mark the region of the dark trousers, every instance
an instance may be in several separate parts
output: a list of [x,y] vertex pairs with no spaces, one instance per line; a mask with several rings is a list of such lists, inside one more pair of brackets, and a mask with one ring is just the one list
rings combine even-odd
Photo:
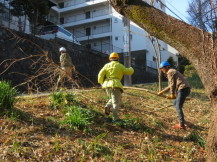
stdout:
[[174,102],[174,105],[176,109],[180,123],[184,123],[183,124],[185,123],[184,114],[182,109],[186,98],[190,93],[190,88],[185,88],[180,90],[179,90],[176,98]]

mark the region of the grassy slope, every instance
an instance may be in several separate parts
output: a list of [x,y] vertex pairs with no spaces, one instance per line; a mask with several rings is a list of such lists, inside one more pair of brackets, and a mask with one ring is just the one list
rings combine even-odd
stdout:
[[[186,102],[184,106],[184,111],[188,125],[187,130],[175,130],[171,127],[178,122],[174,107],[163,108],[172,104],[172,101],[148,93],[143,91],[133,90],[126,90],[123,94],[123,105],[120,111],[120,117],[129,123],[124,126],[119,124],[115,124],[110,123],[109,117],[104,116],[104,105],[107,99],[105,92],[101,89],[88,91],[78,92],[75,97],[88,109],[91,109],[98,113],[91,126],[91,131],[74,130],[69,128],[69,126],[60,124],[64,117],[64,112],[60,109],[50,109],[50,97],[25,98],[19,99],[16,105],[17,114],[21,115],[18,117],[1,117],[0,122],[0,158],[4,161],[55,161],[59,160],[66,161],[125,161],[129,160],[136,161],[203,161],[206,156],[204,145],[204,141],[207,135],[209,124],[210,104],[203,90],[193,89],[191,95],[191,100]],[[147,86],[145,87],[154,90],[155,86]]]

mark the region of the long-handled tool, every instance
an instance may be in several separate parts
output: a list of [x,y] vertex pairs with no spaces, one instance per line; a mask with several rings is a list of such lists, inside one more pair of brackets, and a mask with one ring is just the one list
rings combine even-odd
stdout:
[[[161,94],[163,95],[158,95],[158,93],[151,91],[147,89],[142,88],[132,87],[125,86],[122,88],[126,89],[130,89],[137,90],[145,91],[151,94],[153,94],[160,97],[167,98],[168,100],[168,96]],[[186,98],[186,100],[190,100],[190,98]]]
[[156,95],[160,97],[168,98],[166,97],[168,96],[161,94],[163,95],[158,95],[159,94],[158,93],[151,91],[147,89],[134,87],[130,87],[124,86],[124,89],[128,89],[139,90],[148,92],[148,93]]

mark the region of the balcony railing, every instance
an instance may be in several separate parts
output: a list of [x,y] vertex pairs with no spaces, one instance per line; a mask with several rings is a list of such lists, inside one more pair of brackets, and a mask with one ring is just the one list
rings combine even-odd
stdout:
[[[99,26],[92,29],[91,34],[92,35],[89,35],[90,38],[95,35],[100,34],[107,33],[111,31],[110,28],[111,27],[107,25],[105,26]],[[88,35],[84,32],[80,32],[82,31],[75,30],[74,33],[77,38],[79,38],[87,36]]]
[[92,3],[103,2],[108,0],[75,0],[73,1],[69,1],[64,3],[64,7],[63,8],[71,7],[74,6],[86,3],[91,2]]
[[110,32],[111,30],[110,31],[110,26],[101,26],[94,28],[94,30],[92,32],[93,35],[104,33]]
[[65,2],[64,5],[65,9],[67,7],[69,7],[77,5],[88,2],[93,1],[95,0],[75,0],[73,1]]
[[66,17],[64,23],[68,23],[75,22],[87,19],[91,19],[92,17],[92,19],[98,17],[108,15],[110,14],[109,10],[101,9],[103,10],[97,10],[94,12],[90,12],[92,13],[88,16],[84,13],[75,15],[70,17]]
[[113,45],[112,44],[103,42],[101,45],[95,46],[91,46],[91,49],[97,51],[98,51],[107,55],[108,55],[113,52],[115,51],[115,52],[119,53],[123,53],[123,49],[120,48]]

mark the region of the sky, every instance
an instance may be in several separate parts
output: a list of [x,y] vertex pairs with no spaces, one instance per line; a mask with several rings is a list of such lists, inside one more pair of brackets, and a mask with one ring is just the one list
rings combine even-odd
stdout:
[[187,19],[188,15],[186,11],[188,8],[188,1],[191,1],[189,0],[165,0],[166,6],[176,14],[179,16],[179,17],[181,17],[179,18],[170,11],[167,8],[166,11],[167,13],[174,17],[179,19],[181,18],[183,21],[187,22]]

